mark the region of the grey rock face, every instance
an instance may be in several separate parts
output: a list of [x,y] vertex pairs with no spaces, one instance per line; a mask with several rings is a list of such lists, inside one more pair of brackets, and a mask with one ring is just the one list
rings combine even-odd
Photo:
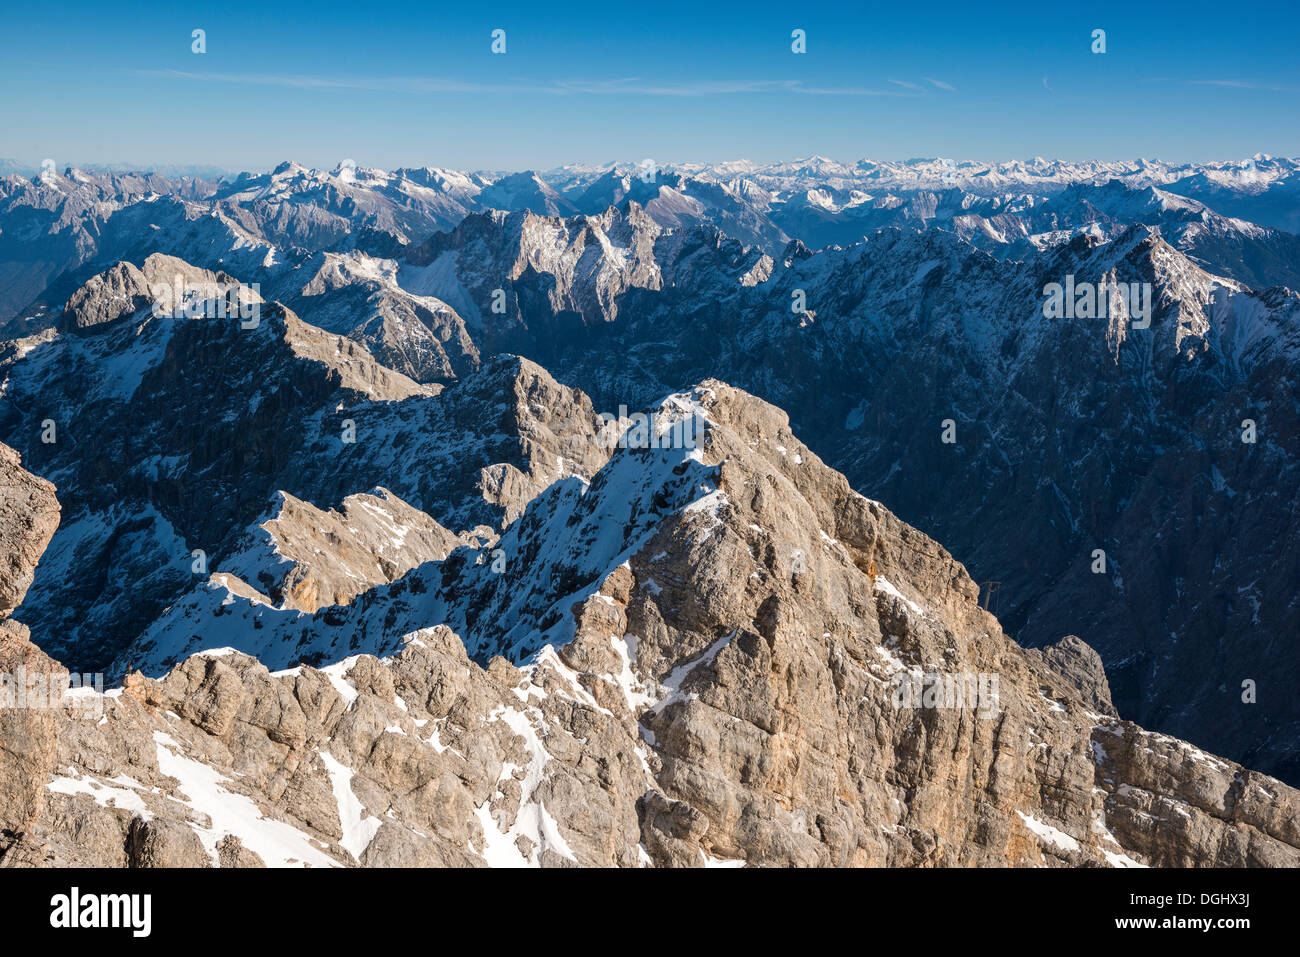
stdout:
[[22,470],[18,452],[0,444],[0,676],[0,801],[0,827],[20,829],[43,813],[44,784],[51,768],[52,755],[48,745],[57,722],[52,712],[17,708],[17,681],[31,675],[35,681],[46,683],[51,673],[62,671],[27,640],[28,629],[8,616],[23,597],[33,577],[33,570],[59,522],[59,506],[52,485]]
[[14,450],[0,443],[0,621],[5,620],[22,600],[32,581],[36,564],[58,526],[59,508],[53,485],[21,469],[21,456]]
[[70,298],[64,312],[63,327],[70,331],[84,329],[136,313],[153,302],[147,279],[140,270],[130,263],[122,263],[112,269],[91,279]]

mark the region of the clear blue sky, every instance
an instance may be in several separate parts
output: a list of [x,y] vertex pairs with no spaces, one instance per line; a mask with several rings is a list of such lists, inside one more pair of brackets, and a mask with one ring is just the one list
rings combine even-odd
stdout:
[[[1300,155],[1300,3],[948,3],[896,0],[888,4],[608,2],[598,3],[313,3],[131,4],[70,0],[57,4],[10,4],[0,23],[0,155],[31,163],[207,164],[235,169],[263,169],[287,157],[322,168],[349,157],[361,165],[505,169],[546,168],[569,162],[771,160],[819,154],[842,160],[942,155],[984,161],[1018,158],[1215,160],[1254,154]],[[507,54],[489,52],[492,29],[507,30]],[[1092,29],[1107,30],[1107,53],[1090,52]],[[807,54],[790,52],[794,28],[807,30]],[[207,53],[191,53],[191,31],[206,30]]]

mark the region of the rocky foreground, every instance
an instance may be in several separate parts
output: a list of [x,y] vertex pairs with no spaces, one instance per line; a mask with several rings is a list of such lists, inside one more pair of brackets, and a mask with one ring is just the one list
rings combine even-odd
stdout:
[[[420,527],[432,557],[414,568],[342,585],[327,571],[291,577],[275,599],[229,573],[218,573],[130,650],[140,668],[103,696],[74,691],[58,707],[0,707],[0,864],[8,866],[1041,866],[1289,866],[1300,864],[1300,794],[1280,782],[1116,718],[1098,656],[1075,637],[1040,651],[1019,648],[977,602],[978,587],[944,548],[857,493],[792,435],[783,411],[712,379],[663,403],[660,422],[702,421],[700,448],[617,448],[589,479],[573,474],[537,491],[497,537]],[[7,452],[0,462],[0,606],[17,606],[59,515],[52,491]],[[67,675],[30,641],[23,625],[0,622],[0,674]],[[319,508],[293,501],[293,511],[329,532]],[[272,536],[287,549],[296,527],[291,515]]]

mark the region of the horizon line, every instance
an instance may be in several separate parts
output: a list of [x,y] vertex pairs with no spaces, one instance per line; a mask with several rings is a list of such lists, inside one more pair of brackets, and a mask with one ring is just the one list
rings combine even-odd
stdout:
[[[238,176],[255,176],[272,174],[282,166],[296,167],[308,173],[333,173],[345,168],[390,173],[412,170],[439,170],[470,175],[515,175],[525,173],[541,175],[573,170],[612,171],[623,169],[634,172],[645,160],[574,161],[556,166],[486,167],[423,165],[378,166],[358,164],[348,159],[327,167],[285,158],[274,164],[238,168],[200,161],[147,164],[125,161],[54,164],[56,170],[93,173],[126,174],[187,175],[182,173],[170,174],[166,171],[202,170]],[[661,172],[677,170],[707,170],[746,164],[758,171],[777,166],[821,162],[849,168],[862,165],[907,166],[948,161],[958,168],[966,166],[981,170],[992,170],[1018,163],[1025,166],[1061,164],[1071,166],[1127,164],[1133,166],[1153,164],[1169,167],[1206,167],[1244,165],[1254,162],[1287,162],[1300,165],[1300,156],[1257,152],[1245,157],[1231,157],[1214,160],[1167,160],[1152,156],[1106,159],[1068,159],[1040,156],[997,160],[977,159],[958,159],[942,156],[912,156],[902,159],[877,159],[865,156],[850,160],[839,160],[819,154],[757,162],[744,157],[715,161],[668,161],[654,165]],[[14,170],[3,176],[21,176],[29,172],[38,174],[51,160],[32,163],[10,157],[0,157],[0,164],[9,164]]]

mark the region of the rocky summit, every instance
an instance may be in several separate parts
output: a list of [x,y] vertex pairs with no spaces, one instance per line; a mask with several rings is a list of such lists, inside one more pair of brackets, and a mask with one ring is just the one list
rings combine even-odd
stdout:
[[[1099,657],[1076,636],[1030,651],[1008,639],[964,568],[940,545],[856,491],[793,434],[783,411],[721,381],[708,380],[655,406],[657,428],[690,420],[702,439],[689,448],[646,442],[616,446],[585,475],[571,474],[515,498],[496,528],[458,537],[386,489],[352,496],[333,512],[284,495],[257,546],[237,552],[243,578],[217,570],[122,652],[134,663],[117,688],[30,695],[69,684],[68,671],[6,621],[0,642],[0,672],[25,675],[26,706],[0,708],[0,865],[15,866],[259,867],[264,866],[1275,866],[1300,864],[1300,795],[1288,785],[1117,717]],[[4,451],[3,593],[17,603],[60,513],[51,489]],[[584,440],[592,423],[579,414],[556,437]],[[273,574],[268,595],[251,570],[259,560]]]

